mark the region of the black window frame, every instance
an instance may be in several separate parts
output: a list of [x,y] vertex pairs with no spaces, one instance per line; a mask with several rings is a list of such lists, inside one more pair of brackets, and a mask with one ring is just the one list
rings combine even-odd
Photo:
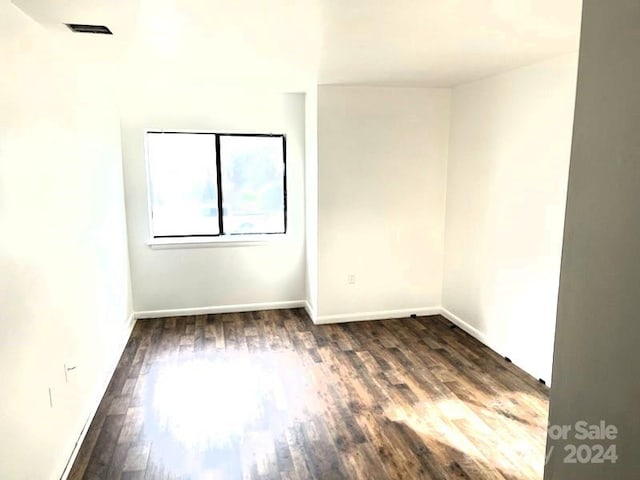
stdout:
[[[199,135],[214,135],[217,194],[218,218],[219,234],[191,234],[169,235],[156,235],[153,228],[153,186],[150,173],[151,165],[148,148],[146,147],[149,191],[149,205],[152,239],[191,238],[231,237],[276,235],[286,235],[288,231],[288,214],[287,207],[288,203],[287,182],[287,159],[286,134],[258,133],[235,133],[200,131],[188,131],[146,130],[145,135],[145,143],[149,134],[176,134]],[[282,232],[246,233],[224,233],[224,221],[222,177],[222,158],[220,144],[220,137],[259,137],[282,138],[283,179],[283,212],[284,228]]]

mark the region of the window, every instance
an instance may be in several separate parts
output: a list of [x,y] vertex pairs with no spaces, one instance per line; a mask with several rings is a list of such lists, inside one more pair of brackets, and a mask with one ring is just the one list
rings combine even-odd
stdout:
[[251,234],[273,234],[286,233],[286,143],[284,135],[196,133],[180,132],[147,132],[147,152],[149,173],[152,238],[157,239],[179,237],[206,237]]

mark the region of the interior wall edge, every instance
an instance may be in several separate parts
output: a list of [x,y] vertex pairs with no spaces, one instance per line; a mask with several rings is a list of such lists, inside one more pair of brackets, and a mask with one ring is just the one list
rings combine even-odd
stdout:
[[305,300],[304,304],[304,308],[307,314],[314,324],[316,323],[317,315],[316,311],[312,304],[311,304],[309,300]]

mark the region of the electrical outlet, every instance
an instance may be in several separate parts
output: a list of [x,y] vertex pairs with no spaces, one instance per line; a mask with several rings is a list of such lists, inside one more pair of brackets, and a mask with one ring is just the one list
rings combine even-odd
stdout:
[[350,274],[347,279],[348,283],[348,284],[353,285],[356,283],[356,276],[354,274]]

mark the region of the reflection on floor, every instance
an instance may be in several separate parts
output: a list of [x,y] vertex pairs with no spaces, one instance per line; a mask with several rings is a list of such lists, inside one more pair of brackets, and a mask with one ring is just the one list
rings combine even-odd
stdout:
[[313,324],[302,309],[139,320],[76,460],[70,479],[225,479],[244,478],[277,479],[368,479],[486,479],[542,479],[548,399],[548,389],[439,316],[318,326]]

